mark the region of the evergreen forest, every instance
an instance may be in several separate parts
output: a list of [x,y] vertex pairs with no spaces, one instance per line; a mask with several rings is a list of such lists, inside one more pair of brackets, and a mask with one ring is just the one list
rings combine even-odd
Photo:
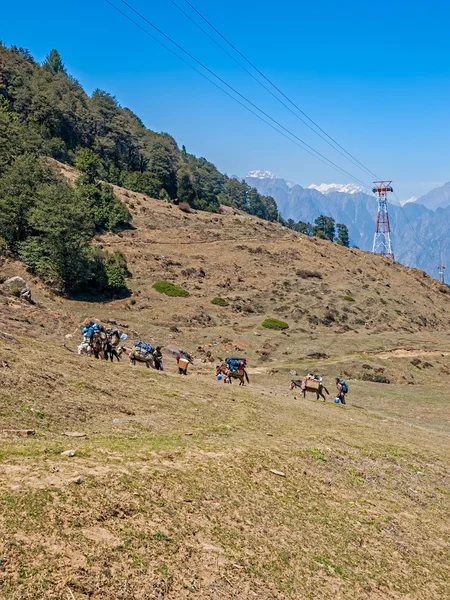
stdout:
[[[6,46],[0,44],[0,249],[20,258],[31,270],[59,292],[72,294],[88,289],[94,292],[116,292],[126,289],[126,260],[120,253],[110,256],[90,243],[95,233],[127,227],[131,219],[127,209],[115,198],[111,183],[163,200],[185,202],[195,209],[217,212],[221,203],[274,222],[280,217],[274,199],[263,196],[244,182],[220,173],[211,162],[188,153],[184,146],[180,149],[171,135],[152,131],[129,109],[121,107],[111,94],[98,89],[90,96],[86,94],[77,80],[70,76],[58,51],[52,50],[42,65],[35,61],[27,49]],[[73,188],[55,170],[48,157],[75,166],[82,174]]]

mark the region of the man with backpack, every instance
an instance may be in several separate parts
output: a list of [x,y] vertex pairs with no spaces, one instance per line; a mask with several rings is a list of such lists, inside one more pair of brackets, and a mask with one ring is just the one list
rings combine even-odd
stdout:
[[348,392],[348,386],[344,380],[339,378],[336,378],[337,397],[336,397],[342,404],[346,404],[346,402],[345,397]]
[[152,353],[155,369],[158,370],[163,371],[163,367],[162,360],[163,359],[160,346],[157,346]]

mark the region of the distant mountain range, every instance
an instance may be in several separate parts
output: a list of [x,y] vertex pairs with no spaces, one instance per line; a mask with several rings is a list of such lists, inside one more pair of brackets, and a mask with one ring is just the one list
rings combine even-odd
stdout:
[[[276,200],[280,212],[285,219],[308,221],[312,223],[321,213],[333,217],[337,223],[344,223],[348,226],[351,243],[365,250],[371,250],[373,241],[377,206],[377,202],[374,196],[366,193],[360,187],[353,184],[329,184],[311,185],[307,188],[279,178],[267,171],[251,171],[245,178],[246,182],[262,194],[271,196]],[[437,276],[437,268],[439,264],[448,265],[450,282],[450,182],[417,199],[413,198],[409,199],[401,206],[395,201],[389,204],[389,211],[394,249],[396,260],[406,265],[423,269],[433,276]]]
[[432,210],[435,210],[439,208],[446,208],[450,206],[450,181],[442,186],[434,189],[429,192],[418,199],[417,198],[417,203],[421,204],[426,207]]

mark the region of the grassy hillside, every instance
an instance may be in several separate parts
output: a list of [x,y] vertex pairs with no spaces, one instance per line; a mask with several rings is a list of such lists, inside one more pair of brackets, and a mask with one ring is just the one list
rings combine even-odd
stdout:
[[[0,509],[0,596],[8,600],[67,599],[137,600],[166,598],[351,599],[442,599],[448,594],[450,554],[449,504],[450,414],[448,403],[450,365],[448,288],[418,271],[410,270],[373,255],[302,235],[231,209],[223,215],[182,213],[177,207],[116,187],[115,192],[132,213],[134,227],[118,235],[103,234],[94,241],[108,251],[122,250],[131,272],[131,297],[102,303],[69,300],[53,295],[11,258],[2,261],[1,276],[22,275],[30,282],[36,305],[0,293]],[[164,348],[165,373],[121,363],[108,364],[74,354],[81,324],[87,317],[116,323],[134,339],[182,346],[196,357],[187,377],[177,376],[174,361]],[[214,378],[214,362],[234,353],[249,358],[249,387],[227,386]],[[288,390],[291,372],[320,371],[332,396],[324,403]],[[350,393],[346,407],[333,404],[333,379],[339,375],[349,381]],[[189,296],[168,296],[152,287],[163,280],[189,292]],[[261,323],[270,317],[288,322],[288,330],[265,329]],[[76,176],[67,166],[59,167],[71,182]],[[60,454],[74,449],[74,457]]]

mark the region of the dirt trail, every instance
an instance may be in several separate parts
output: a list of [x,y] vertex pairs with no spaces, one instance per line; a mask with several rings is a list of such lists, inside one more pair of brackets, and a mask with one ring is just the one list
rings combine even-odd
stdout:
[[428,350],[416,350],[404,348],[398,348],[393,350],[387,351],[372,355],[373,356],[380,359],[385,360],[392,358],[405,358],[428,357],[437,356],[444,357],[449,355],[449,352],[436,351]]

